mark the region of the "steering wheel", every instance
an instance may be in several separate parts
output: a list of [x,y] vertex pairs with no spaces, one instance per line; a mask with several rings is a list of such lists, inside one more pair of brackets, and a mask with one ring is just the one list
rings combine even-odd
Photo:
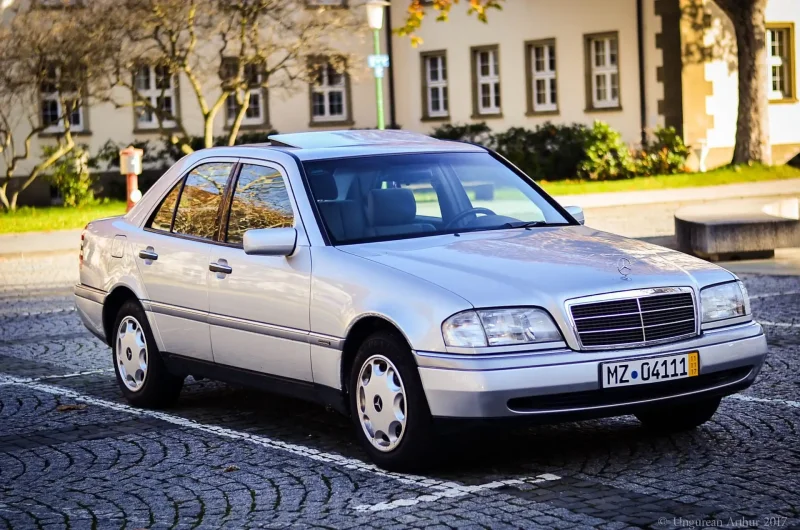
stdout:
[[482,213],[486,215],[498,215],[491,210],[487,208],[481,207],[474,207],[459,213],[445,225],[444,229],[446,230],[449,229],[458,222],[469,215]]

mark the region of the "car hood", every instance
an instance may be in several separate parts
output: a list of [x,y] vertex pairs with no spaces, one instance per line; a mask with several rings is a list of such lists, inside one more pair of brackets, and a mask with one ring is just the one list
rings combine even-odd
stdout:
[[535,305],[563,313],[564,301],[571,298],[639,288],[687,286],[698,290],[704,286],[734,279],[734,275],[722,268],[676,251],[582,226],[568,226],[476,232],[342,246],[341,250],[411,274],[456,293],[476,307]]

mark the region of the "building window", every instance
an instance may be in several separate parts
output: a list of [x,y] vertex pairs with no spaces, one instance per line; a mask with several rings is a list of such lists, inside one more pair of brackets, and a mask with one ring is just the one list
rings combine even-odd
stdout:
[[174,127],[177,106],[176,101],[175,78],[171,75],[167,66],[162,65],[156,66],[142,65],[134,72],[134,87],[136,91],[138,100],[136,108],[136,126],[140,129],[154,129],[159,127],[159,113],[162,127],[167,128]]
[[794,67],[794,43],[793,24],[768,24],[767,31],[768,92],[769,101],[793,101],[796,96],[795,92]]
[[528,92],[529,96],[528,109],[529,113],[548,113],[557,112],[558,108],[557,97],[556,64],[555,39],[543,41],[531,42],[527,44],[527,64],[529,85]]
[[[240,110],[239,100],[245,96],[245,85],[250,92],[248,105],[240,126],[249,127],[264,126],[267,122],[267,104],[266,91],[263,86],[263,68],[258,63],[249,63],[244,65],[242,73],[242,81],[239,88],[236,88],[236,92],[229,95],[226,101],[226,126],[232,126]],[[226,58],[223,62],[223,78],[232,79],[237,76],[238,68],[238,58]]]
[[612,34],[594,35],[587,36],[586,43],[586,48],[589,78],[587,84],[590,96],[588,101],[590,109],[597,109],[620,108],[620,100],[619,65],[618,54],[619,49],[617,32]]
[[311,86],[311,123],[343,122],[348,120],[348,82],[346,72],[337,70],[333,64],[325,63],[314,68],[314,80]]
[[46,70],[46,74],[40,85],[41,121],[45,133],[56,133],[65,131],[65,123],[64,118],[69,114],[70,131],[75,132],[85,131],[84,109],[80,99],[80,80],[70,80],[66,74],[57,65],[49,65]]
[[474,80],[473,94],[475,114],[484,116],[489,115],[499,115],[501,111],[501,103],[499,69],[499,55],[497,46],[473,48],[472,52]]
[[423,69],[424,90],[423,97],[424,102],[423,115],[426,118],[446,118],[449,114],[448,95],[447,72],[447,64],[444,52],[429,52],[422,55]]

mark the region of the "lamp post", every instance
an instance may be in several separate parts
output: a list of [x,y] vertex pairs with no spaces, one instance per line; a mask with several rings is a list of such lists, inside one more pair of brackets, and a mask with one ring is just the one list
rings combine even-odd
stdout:
[[389,3],[382,0],[369,0],[366,5],[368,23],[373,32],[374,55],[369,56],[368,61],[369,66],[373,69],[375,80],[376,99],[377,111],[377,126],[379,130],[385,130],[385,125],[383,95],[383,87],[382,82],[384,75],[385,68],[389,67],[389,56],[380,54],[380,31],[383,26],[384,12],[385,8]]

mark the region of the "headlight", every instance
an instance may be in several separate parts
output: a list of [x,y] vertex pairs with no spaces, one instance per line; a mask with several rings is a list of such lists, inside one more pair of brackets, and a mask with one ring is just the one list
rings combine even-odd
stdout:
[[546,311],[534,308],[513,308],[511,309],[492,309],[461,312],[447,319],[442,326],[443,337],[447,346],[472,348],[492,346],[518,345],[562,340],[561,334],[550,316]]
[[713,322],[748,315],[750,314],[750,307],[749,298],[744,284],[740,281],[735,281],[719,285],[708,287],[701,290],[701,297],[702,317],[703,323]]

